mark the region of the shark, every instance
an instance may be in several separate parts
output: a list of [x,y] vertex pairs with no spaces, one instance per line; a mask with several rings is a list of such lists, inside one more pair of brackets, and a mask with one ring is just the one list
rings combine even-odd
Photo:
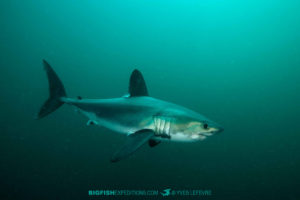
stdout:
[[65,88],[57,74],[46,60],[43,60],[43,65],[47,75],[49,88],[49,96],[40,109],[37,115],[37,119],[41,119],[53,112],[64,104],[70,105],[75,107],[88,118],[87,125],[96,125],[104,127],[118,133],[125,134],[127,138],[123,146],[114,153],[111,158],[111,162],[117,162],[130,156],[146,143],[152,148],[163,142],[168,141],[186,142],[201,141],[215,134],[223,131],[222,126],[202,115],[192,110],[185,107],[149,96],[148,90],[142,73],[136,69],[131,73],[129,84],[128,95],[117,98],[105,99],[88,99],[80,97],[74,98],[67,97]]

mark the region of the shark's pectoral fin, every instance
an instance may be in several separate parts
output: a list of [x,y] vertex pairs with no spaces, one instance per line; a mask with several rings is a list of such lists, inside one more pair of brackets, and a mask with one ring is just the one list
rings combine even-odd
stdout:
[[111,162],[116,162],[122,159],[127,157],[133,153],[138,149],[152,137],[154,136],[154,132],[151,130],[147,129],[143,129],[143,130],[138,131],[128,136],[128,138],[126,142],[120,150],[115,153],[111,159]]
[[148,141],[148,145],[151,147],[154,147],[160,143],[161,143],[161,141],[153,139],[149,139]]

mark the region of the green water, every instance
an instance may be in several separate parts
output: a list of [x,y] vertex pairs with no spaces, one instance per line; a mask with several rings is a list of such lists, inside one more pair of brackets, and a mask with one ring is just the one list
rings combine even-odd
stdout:
[[[58,1],[2,0],[0,4],[0,121],[0,199],[114,199],[110,197],[88,197],[88,189],[153,189],[161,191],[167,188],[175,189],[210,189],[213,195],[201,199],[278,199],[295,200],[300,198],[298,185],[300,180],[299,114],[300,86],[300,1],[240,1],[228,0],[180,1],[176,0],[104,1]],[[45,57],[60,76],[70,97],[105,98],[118,97],[127,93],[129,75],[135,67],[143,73],[151,96],[186,106],[222,124],[226,131],[202,142],[190,143],[165,143],[151,149],[146,145],[131,157],[113,165],[109,160],[114,151],[124,143],[125,137],[100,127],[86,126],[86,119],[74,111],[72,107],[64,106],[43,120],[35,121],[34,116],[48,95],[48,87],[45,73],[42,69],[42,61]],[[174,199],[194,198],[178,196]],[[138,197],[130,196],[132,200]]]

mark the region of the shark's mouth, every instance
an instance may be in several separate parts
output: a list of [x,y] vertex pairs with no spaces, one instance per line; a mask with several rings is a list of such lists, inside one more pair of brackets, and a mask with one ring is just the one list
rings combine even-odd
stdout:
[[203,132],[198,134],[201,136],[205,136],[203,137],[211,136],[214,134],[211,132]]
[[211,132],[202,132],[198,134],[197,137],[198,138],[201,140],[203,140],[210,136],[211,136],[215,133]]
[[200,132],[202,133],[194,134],[190,137],[193,139],[196,139],[203,140],[210,136],[214,135],[213,134],[212,132]]

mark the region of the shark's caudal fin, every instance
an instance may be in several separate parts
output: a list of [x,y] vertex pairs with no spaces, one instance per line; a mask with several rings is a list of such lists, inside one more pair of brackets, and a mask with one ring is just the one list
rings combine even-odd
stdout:
[[37,119],[40,119],[46,116],[54,111],[62,105],[63,103],[61,100],[61,98],[66,96],[66,93],[63,85],[61,81],[55,72],[52,68],[48,63],[47,61],[43,60],[44,69],[45,69],[48,78],[49,88],[49,97],[45,102],[42,107],[41,107],[37,117]]

